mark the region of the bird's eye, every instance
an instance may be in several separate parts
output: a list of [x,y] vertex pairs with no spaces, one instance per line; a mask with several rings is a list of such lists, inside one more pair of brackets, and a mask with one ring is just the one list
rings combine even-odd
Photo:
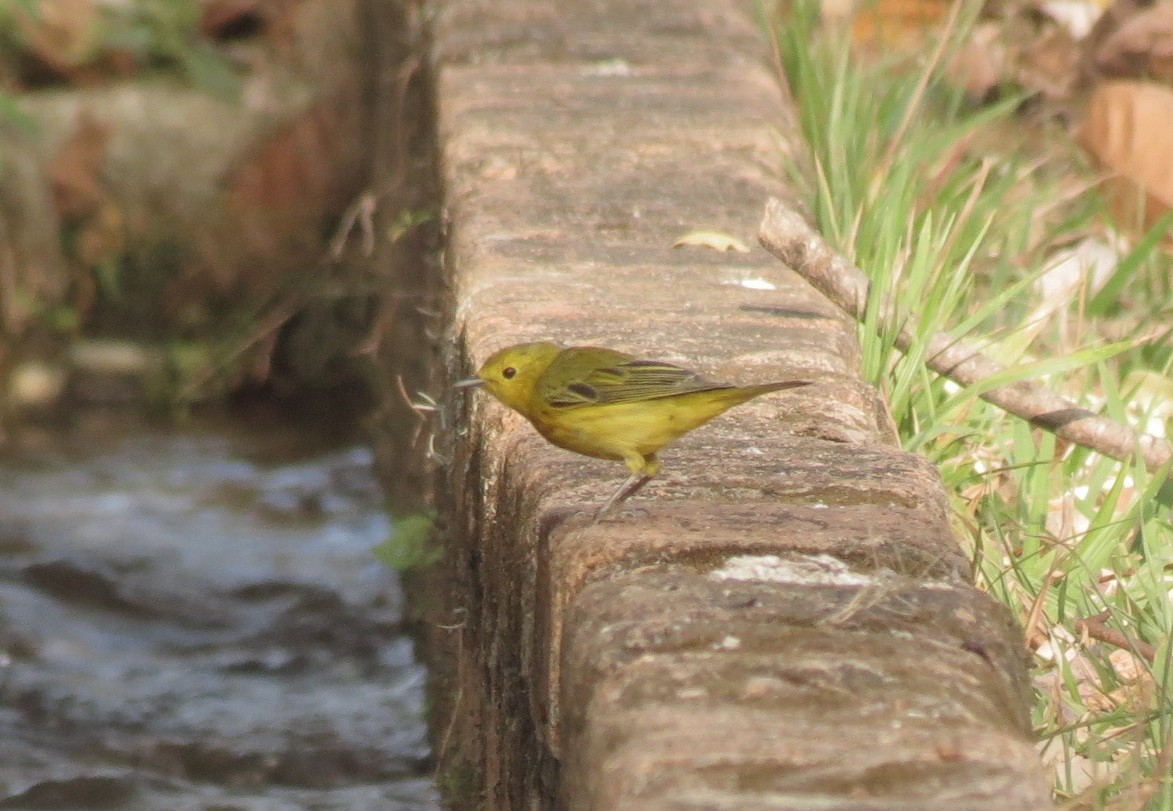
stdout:
[[502,370],[502,375],[505,379],[509,379],[513,378],[516,374],[517,370],[513,367],[507,367]]

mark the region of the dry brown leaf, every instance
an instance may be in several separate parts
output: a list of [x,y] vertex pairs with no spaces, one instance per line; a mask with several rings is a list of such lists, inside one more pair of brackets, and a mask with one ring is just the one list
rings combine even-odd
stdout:
[[1033,7],[1038,12],[1045,15],[1068,32],[1076,40],[1080,40],[1089,34],[1094,25],[1102,14],[1106,3],[1098,3],[1091,0],[1043,0]]
[[1093,55],[1095,66],[1104,76],[1119,78],[1151,78],[1173,85],[1173,0],[1165,0],[1137,14],[1124,22],[1095,48]]
[[996,23],[984,23],[977,26],[969,38],[946,63],[946,75],[952,83],[963,88],[968,98],[975,103],[987,99],[1003,77],[1007,51],[1001,40],[1001,26]]
[[1033,284],[1041,300],[1041,309],[1045,314],[1068,304],[1085,290],[1089,295],[1098,292],[1108,280],[1118,265],[1120,258],[1127,250],[1123,241],[1109,235],[1088,237],[1076,244],[1058,252],[1046,259],[1046,268]]
[[875,0],[864,5],[855,16],[851,33],[852,40],[855,44],[903,48],[923,45],[927,36],[948,14],[950,3],[946,0]]
[[1106,196],[1118,223],[1125,228],[1137,227],[1150,228],[1173,203],[1173,100],[1173,90],[1158,85],[1133,82],[1110,82],[1098,87],[1093,95],[1087,116],[1078,131],[1077,140],[1103,167],[1114,174],[1105,187]]
[[1142,677],[1149,678],[1147,667],[1143,661],[1127,650],[1117,649],[1110,654],[1108,658],[1118,678],[1124,682],[1138,682]]
[[1065,28],[1054,26],[1022,46],[1018,56],[1017,80],[1025,89],[1039,93],[1050,100],[1064,100],[1070,97],[1078,79],[1079,52],[1071,35]]
[[741,253],[748,253],[750,249],[740,240],[730,235],[721,232],[708,230],[695,230],[687,233],[678,238],[673,244],[674,248],[686,246],[707,247],[720,252],[724,252],[732,250]]
[[1106,7],[1088,35],[1081,40],[1081,55],[1080,60],[1081,80],[1085,87],[1093,87],[1105,78],[1097,65],[1095,56],[1102,44],[1132,18],[1144,12],[1151,5],[1143,0],[1114,0]]

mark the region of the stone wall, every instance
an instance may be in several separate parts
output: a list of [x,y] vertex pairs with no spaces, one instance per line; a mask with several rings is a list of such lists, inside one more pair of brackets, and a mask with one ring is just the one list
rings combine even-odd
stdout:
[[523,419],[481,393],[461,394],[443,429],[454,439],[440,513],[448,535],[439,637],[447,643],[434,717],[441,784],[454,807],[674,808],[1039,809],[1050,801],[1030,736],[1024,644],[1004,609],[973,587],[938,475],[924,459],[899,451],[883,401],[859,379],[855,325],[760,248],[743,253],[671,247],[678,236],[695,228],[727,232],[751,246],[767,195],[785,196],[784,154],[799,148],[749,4],[616,0],[555,4],[518,0],[452,0],[440,12],[436,29],[438,130],[447,232],[445,264],[454,320],[448,379],[467,375],[503,345],[538,339],[600,345],[688,365],[716,378],[742,383],[804,377],[817,385],[756,399],[686,437],[663,453],[664,473],[631,502],[629,514],[594,525],[585,516],[627,474],[621,465],[575,456],[545,443]]

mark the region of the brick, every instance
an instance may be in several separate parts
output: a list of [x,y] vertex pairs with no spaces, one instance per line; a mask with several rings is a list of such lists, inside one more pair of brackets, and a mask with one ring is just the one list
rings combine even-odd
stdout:
[[840,569],[837,583],[726,580],[685,567],[658,567],[630,572],[584,588],[569,609],[565,669],[576,677],[563,679],[563,749],[567,752],[564,793],[570,807],[923,808],[1042,808],[1049,794],[1034,777],[1034,756],[1023,708],[1028,695],[1021,648],[1007,644],[1008,614],[989,598],[963,586],[897,576],[871,577]]

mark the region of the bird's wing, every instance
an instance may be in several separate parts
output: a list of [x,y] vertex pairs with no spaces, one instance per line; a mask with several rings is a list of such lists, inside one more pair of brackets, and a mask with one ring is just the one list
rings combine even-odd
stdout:
[[622,356],[604,365],[593,365],[588,368],[565,368],[565,373],[554,379],[543,381],[539,395],[547,405],[559,408],[587,405],[628,403],[662,398],[684,393],[724,387],[692,371],[666,362],[634,359]]

